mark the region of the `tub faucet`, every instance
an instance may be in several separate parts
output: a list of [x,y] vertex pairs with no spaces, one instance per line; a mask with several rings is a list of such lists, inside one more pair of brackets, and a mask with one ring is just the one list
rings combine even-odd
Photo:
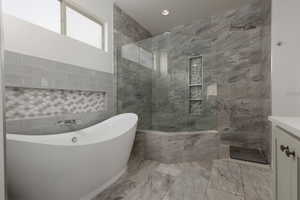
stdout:
[[56,123],[59,125],[68,125],[66,126],[71,125],[77,125],[77,120],[73,119],[69,119],[71,120],[61,120]]

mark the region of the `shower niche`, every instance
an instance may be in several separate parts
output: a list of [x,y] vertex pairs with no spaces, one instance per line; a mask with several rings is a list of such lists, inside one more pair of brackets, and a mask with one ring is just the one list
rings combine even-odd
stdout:
[[192,114],[196,115],[201,114],[202,109],[203,105],[203,91],[204,87],[203,82],[203,57],[201,56],[193,56],[189,58],[189,65],[188,69],[189,75],[189,113]]

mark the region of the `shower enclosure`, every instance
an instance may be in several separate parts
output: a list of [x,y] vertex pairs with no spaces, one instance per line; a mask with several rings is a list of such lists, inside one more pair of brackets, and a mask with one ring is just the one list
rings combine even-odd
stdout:
[[137,37],[142,31],[137,28],[128,30],[125,28],[133,26],[116,26],[115,45],[115,63],[117,86],[117,113],[132,112],[139,114],[139,130],[149,130],[167,132],[171,135],[176,132],[187,132],[213,130],[217,130],[222,142],[231,145],[248,148],[269,151],[268,136],[270,132],[268,118],[270,111],[270,84],[269,23],[266,17],[269,13],[267,2],[255,1],[237,9],[229,11],[219,16],[212,16],[194,21],[174,28],[167,32],[153,36],[144,35]]
[[210,41],[200,39],[200,37],[184,31],[177,31],[175,30],[135,43],[126,44],[117,49],[117,82],[118,112],[136,112],[140,117],[139,129],[146,129],[173,132],[208,130],[216,130],[217,114],[216,110],[217,102],[217,82],[214,78],[209,61],[211,57]]

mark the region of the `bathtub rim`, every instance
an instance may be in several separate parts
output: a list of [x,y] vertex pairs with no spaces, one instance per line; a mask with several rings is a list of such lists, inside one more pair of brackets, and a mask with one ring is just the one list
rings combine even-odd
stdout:
[[[121,136],[137,126],[138,119],[139,119],[137,114],[133,113],[123,113],[121,114],[115,115],[103,121],[83,129],[79,129],[75,131],[72,131],[64,133],[57,134],[37,135],[32,135],[16,134],[6,133],[6,138],[7,142],[11,141],[16,142],[23,142],[27,143],[44,145],[53,146],[68,146],[72,147],[79,146],[84,146],[96,144],[113,140]],[[90,142],[79,142],[75,143],[69,142],[72,138],[72,136],[76,137],[80,131],[96,126],[102,123],[106,123],[109,121],[113,120],[113,118],[121,117],[124,116],[132,116],[134,121],[133,125],[127,129],[121,131],[121,133],[114,135],[115,136],[99,140]],[[62,144],[57,144],[53,142],[50,142],[45,139],[47,139],[52,138],[49,140],[59,138],[59,137],[63,138],[68,137],[71,139],[69,141]]]

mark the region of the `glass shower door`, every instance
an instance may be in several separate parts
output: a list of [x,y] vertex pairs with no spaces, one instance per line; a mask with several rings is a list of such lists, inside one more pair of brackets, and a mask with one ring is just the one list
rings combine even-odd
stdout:
[[173,31],[156,36],[152,38],[152,51],[154,55],[154,66],[152,82],[152,129],[156,130],[173,132],[182,131],[216,130],[216,106],[217,86],[216,81],[208,63],[208,59],[206,55],[210,54],[211,48],[203,48],[211,45],[187,31],[179,31],[173,30]]

